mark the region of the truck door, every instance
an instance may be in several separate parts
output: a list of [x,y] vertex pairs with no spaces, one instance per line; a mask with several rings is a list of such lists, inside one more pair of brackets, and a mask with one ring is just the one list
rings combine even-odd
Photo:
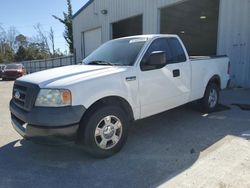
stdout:
[[[140,94],[141,114],[141,118],[143,118],[154,114],[159,113],[178,106],[187,103],[189,99],[190,90],[191,72],[191,68],[187,59],[184,51],[182,46],[177,38],[158,38],[153,41],[144,55],[140,64],[139,77],[139,90]],[[165,52],[166,56],[166,65],[162,68],[156,68],[148,69],[144,70],[144,65],[145,67],[151,54],[160,51]]]

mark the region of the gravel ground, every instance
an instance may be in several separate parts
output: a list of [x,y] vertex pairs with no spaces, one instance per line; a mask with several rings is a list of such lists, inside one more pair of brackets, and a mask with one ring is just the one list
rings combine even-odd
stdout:
[[250,90],[245,90],[241,89],[223,91],[221,97],[221,103],[226,105],[232,108],[211,114],[203,114],[194,110],[192,107],[184,106],[134,123],[130,128],[128,141],[123,150],[113,157],[106,159],[95,159],[90,157],[82,150],[71,145],[63,146],[50,146],[40,145],[24,140],[15,132],[11,126],[8,105],[11,95],[13,81],[5,82],[0,80],[0,186],[5,188],[12,187],[123,187],[155,187],[159,186],[166,187],[250,187],[250,146],[249,142],[250,116],[250,111],[243,111],[236,106],[230,105],[234,103],[250,103]]

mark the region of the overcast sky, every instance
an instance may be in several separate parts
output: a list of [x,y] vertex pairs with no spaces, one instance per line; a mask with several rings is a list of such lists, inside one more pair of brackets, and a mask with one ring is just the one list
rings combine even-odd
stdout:
[[[56,15],[57,16],[62,17],[62,12],[67,10],[67,5],[66,0],[1,0],[0,5],[0,25],[6,29],[11,26],[15,26],[20,33],[25,35],[31,37],[35,34],[34,27],[37,23],[41,23],[44,29],[45,30],[49,31],[49,28],[52,26],[55,32],[55,42],[56,48],[60,48],[63,53],[67,49],[68,49],[65,41],[62,35],[64,28],[63,24],[53,18],[52,15]],[[88,0],[71,0],[73,9],[73,13],[80,9]]]

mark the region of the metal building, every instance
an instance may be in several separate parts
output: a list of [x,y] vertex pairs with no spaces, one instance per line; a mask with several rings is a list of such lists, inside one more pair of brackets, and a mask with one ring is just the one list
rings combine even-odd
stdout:
[[80,61],[100,45],[105,42],[111,39],[130,35],[164,33],[178,34],[184,42],[190,55],[228,55],[231,60],[231,76],[232,84],[243,87],[250,87],[250,0],[89,0],[73,17],[73,23],[74,45],[76,52],[76,57],[78,62]]

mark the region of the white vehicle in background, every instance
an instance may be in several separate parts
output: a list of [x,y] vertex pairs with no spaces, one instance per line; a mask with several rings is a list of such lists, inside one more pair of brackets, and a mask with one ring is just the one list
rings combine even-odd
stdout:
[[104,44],[83,60],[83,65],[76,65],[52,69],[24,76],[15,82],[13,90],[13,97],[10,103],[11,118],[13,126],[23,137],[35,139],[44,138],[57,138],[69,140],[73,140],[77,143],[85,146],[90,153],[104,157],[109,156],[119,151],[125,143],[128,132],[128,127],[131,121],[139,120],[193,101],[199,100],[203,110],[207,112],[214,111],[218,103],[220,90],[226,88],[229,78],[228,72],[229,60],[226,56],[210,57],[189,57],[185,48],[179,37],[175,35],[142,35],[112,40]]

